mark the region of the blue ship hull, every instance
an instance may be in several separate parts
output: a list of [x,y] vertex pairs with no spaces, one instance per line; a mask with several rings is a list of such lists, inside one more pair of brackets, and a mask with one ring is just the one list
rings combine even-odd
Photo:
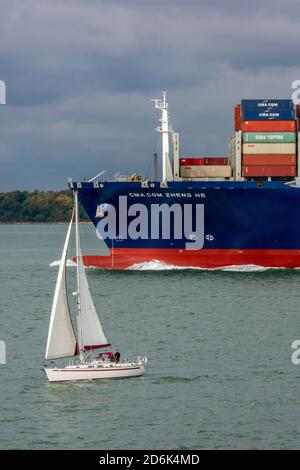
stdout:
[[[110,249],[110,257],[85,257],[86,264],[101,267],[111,267],[122,269],[136,263],[155,260],[181,265],[213,268],[235,264],[254,264],[273,267],[300,267],[300,188],[280,182],[263,182],[247,181],[243,182],[223,181],[188,182],[169,182],[165,188],[161,183],[143,183],[111,182],[70,184],[73,190],[78,189],[79,199],[90,219],[96,227],[107,214],[107,207],[115,207],[115,233],[113,237],[106,237],[105,242]],[[157,237],[152,237],[149,229],[149,236],[134,239],[128,235],[129,225],[137,216],[127,214],[126,231],[120,225],[120,210],[130,210],[134,204],[142,204],[148,212],[148,226],[151,227],[151,206],[164,204],[169,207],[175,204],[181,208],[183,213],[189,204],[194,218],[196,215],[195,209],[197,205],[203,209],[203,233],[195,235],[199,242],[193,247],[193,238],[184,233],[181,239],[176,236],[171,216],[171,224],[170,237],[165,237],[161,225]],[[120,196],[127,202],[120,207]]]

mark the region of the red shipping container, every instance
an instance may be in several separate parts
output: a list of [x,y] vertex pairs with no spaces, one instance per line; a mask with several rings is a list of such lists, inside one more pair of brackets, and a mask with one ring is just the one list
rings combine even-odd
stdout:
[[300,118],[300,105],[296,105],[296,117],[299,118]]
[[205,158],[205,164],[208,165],[228,165],[228,158],[224,157],[207,157],[209,158]]
[[205,158],[180,158],[180,166],[199,165],[205,165]]
[[278,132],[294,132],[297,130],[296,119],[291,121],[242,121],[242,131],[247,132],[273,132],[271,131]]
[[273,165],[264,166],[252,165],[243,166],[242,173],[243,177],[292,177],[296,176],[296,165],[277,165],[279,166]]
[[222,157],[204,157],[202,158],[180,158],[180,166],[190,166],[209,165],[227,165],[228,163],[228,158]]
[[296,165],[296,155],[280,154],[243,154],[243,165]]
[[235,106],[234,111],[234,117],[235,131],[240,131],[241,129],[241,104],[239,104]]

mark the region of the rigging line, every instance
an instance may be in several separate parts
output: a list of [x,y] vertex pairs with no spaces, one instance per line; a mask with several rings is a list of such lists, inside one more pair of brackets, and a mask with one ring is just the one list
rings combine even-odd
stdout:
[[76,250],[77,264],[76,268],[77,280],[77,314],[78,334],[78,338],[80,357],[82,363],[83,358],[82,351],[83,344],[82,343],[82,317],[81,313],[80,292],[80,283],[79,262],[80,264],[79,257],[80,246],[79,233],[79,220],[78,197],[78,191],[76,191],[74,195],[75,199],[75,222],[76,244]]

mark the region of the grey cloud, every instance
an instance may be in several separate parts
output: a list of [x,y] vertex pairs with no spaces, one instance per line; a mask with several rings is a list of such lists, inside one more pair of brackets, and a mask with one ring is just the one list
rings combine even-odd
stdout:
[[232,108],[242,97],[290,97],[290,83],[300,77],[297,46],[298,42],[300,5],[294,0],[253,1],[249,3],[238,0],[214,1],[153,0],[149,1],[125,0],[29,0],[25,2],[2,0],[0,23],[0,79],[6,80],[8,105],[0,107],[1,126],[0,131],[0,183],[3,190],[18,188],[56,188],[65,186],[67,176],[89,177],[105,167],[109,176],[118,170],[128,173],[138,170],[150,175],[153,152],[159,148],[158,136],[153,131],[157,123],[150,99],[157,96],[162,88],[167,88],[169,93],[171,119],[181,134],[182,155],[226,154],[228,138],[233,129]]

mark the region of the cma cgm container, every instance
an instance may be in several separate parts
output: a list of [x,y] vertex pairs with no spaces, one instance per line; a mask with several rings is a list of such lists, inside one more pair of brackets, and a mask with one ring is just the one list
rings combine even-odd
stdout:
[[243,120],[251,120],[255,121],[260,120],[266,121],[264,120],[287,120],[287,121],[295,119],[295,111],[292,109],[269,109],[261,110],[243,109],[242,107],[242,116]]
[[296,143],[296,132],[283,132],[279,133],[273,132],[269,133],[263,132],[243,132],[243,142],[246,143]]
[[293,109],[294,107],[293,101],[289,99],[290,100],[284,99],[259,99],[261,100],[253,99],[245,99],[241,100],[241,105],[243,109],[248,110],[253,110],[276,109],[284,110],[288,109]]

